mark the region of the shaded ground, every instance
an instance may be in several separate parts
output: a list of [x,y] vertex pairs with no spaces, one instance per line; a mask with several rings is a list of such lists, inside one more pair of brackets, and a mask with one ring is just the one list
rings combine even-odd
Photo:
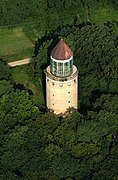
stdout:
[[[39,82],[38,83],[34,83],[30,76],[28,75],[27,71],[27,67],[26,67],[27,65],[23,66],[17,66],[13,68],[12,69],[12,73],[13,79],[17,86],[18,85],[23,85],[25,89],[30,90],[31,90],[34,96],[35,103],[39,105],[40,104],[44,104],[44,99],[43,95],[42,84],[39,78]],[[22,87],[21,88],[22,90]]]

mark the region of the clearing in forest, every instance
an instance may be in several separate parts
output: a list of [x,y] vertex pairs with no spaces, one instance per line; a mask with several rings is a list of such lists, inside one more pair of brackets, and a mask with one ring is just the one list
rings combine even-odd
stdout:
[[27,37],[23,31],[23,28],[21,27],[16,27],[18,28],[8,29],[2,29],[1,27],[0,32],[0,57],[2,57],[8,62],[18,59],[21,59],[29,57],[32,55],[34,45]]
[[113,21],[117,21],[118,19],[118,15],[117,10],[116,10],[111,6],[105,5],[107,6],[102,7],[104,6],[100,6],[97,8],[98,7],[90,8],[89,11],[89,21],[99,24],[103,23],[107,23],[108,21],[112,22]]

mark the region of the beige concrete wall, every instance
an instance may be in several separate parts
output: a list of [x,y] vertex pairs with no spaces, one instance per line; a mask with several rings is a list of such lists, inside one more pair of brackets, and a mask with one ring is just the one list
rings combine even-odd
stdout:
[[58,81],[54,80],[50,77],[47,74],[46,77],[46,98],[47,108],[54,111],[55,114],[65,113],[66,111],[69,107],[73,107],[73,108],[77,109],[78,99],[78,75],[75,76],[70,78],[69,80],[65,81]]

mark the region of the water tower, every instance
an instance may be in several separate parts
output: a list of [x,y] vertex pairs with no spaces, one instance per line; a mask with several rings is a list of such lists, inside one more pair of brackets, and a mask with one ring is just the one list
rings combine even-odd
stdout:
[[47,68],[45,72],[46,72],[46,104],[48,109],[56,114],[65,114],[68,110],[73,109],[77,110],[78,102],[78,71],[76,67],[76,66],[73,65],[73,53],[71,50],[64,41],[62,38],[58,43],[53,49],[51,53],[50,60],[50,64]]

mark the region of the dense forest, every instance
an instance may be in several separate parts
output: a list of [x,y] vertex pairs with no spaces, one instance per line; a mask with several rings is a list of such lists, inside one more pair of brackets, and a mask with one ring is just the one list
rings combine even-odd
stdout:
[[[15,180],[19,179],[32,180],[92,180],[116,180],[118,177],[118,91],[118,40],[117,31],[118,21],[111,21],[99,24],[79,18],[78,11],[82,13],[84,8],[85,14],[90,9],[96,7],[100,4],[104,6],[111,4],[116,10],[118,7],[118,2],[114,0],[77,0],[73,1],[69,0],[60,0],[56,1],[44,0],[38,1],[34,0],[26,1],[2,1],[0,7],[0,25],[9,28],[28,22],[23,30],[32,41],[33,33],[29,27],[31,24],[44,32],[42,36],[36,41],[31,63],[25,66],[25,70],[34,84],[42,83],[43,104],[39,97],[39,102],[37,102],[31,89],[27,89],[23,84],[18,84],[14,81],[13,74],[13,69],[9,67],[4,59],[0,58],[0,180]],[[73,112],[67,117],[57,116],[47,110],[45,106],[45,77],[44,70],[49,63],[51,50],[56,44],[62,37],[72,50],[74,54],[74,63],[77,67],[79,71],[79,89],[78,112]]]

